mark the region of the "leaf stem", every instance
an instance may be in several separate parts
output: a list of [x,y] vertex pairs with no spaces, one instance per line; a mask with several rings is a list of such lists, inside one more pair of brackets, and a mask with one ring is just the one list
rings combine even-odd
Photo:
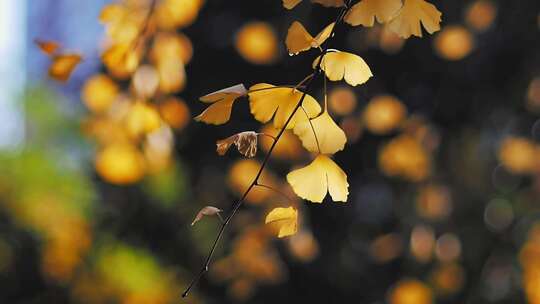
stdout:
[[282,191],[271,186],[266,185],[264,184],[258,183],[254,186],[262,187],[260,188],[265,188],[273,191],[277,193],[286,198],[289,202],[293,202],[294,200],[289,196]]

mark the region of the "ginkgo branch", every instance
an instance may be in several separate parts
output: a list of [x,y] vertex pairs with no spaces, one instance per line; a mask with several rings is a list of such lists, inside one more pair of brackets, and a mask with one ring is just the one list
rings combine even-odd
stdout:
[[[307,95],[307,92],[311,91],[311,87],[316,77],[322,74],[321,67],[322,60],[328,51],[326,48],[320,55],[312,76],[305,81],[305,88],[298,102],[291,113],[288,117],[283,126],[279,131],[265,156],[255,177],[241,197],[233,206],[231,211],[222,224],[213,244],[201,269],[196,277],[191,282],[184,292],[182,293],[182,297],[186,297],[194,286],[209,269],[209,266],[218,244],[221,239],[226,228],[238,210],[242,205],[247,196],[258,183],[261,176],[277,144],[287,128],[294,116],[301,107],[303,102]],[[348,0],[346,6],[342,9],[335,22],[335,25],[330,34],[330,38],[333,38],[335,30],[338,24],[342,22],[345,15],[349,10],[352,0]],[[262,90],[269,88],[259,89]]]
[[143,22],[143,24],[135,40],[134,41],[134,49],[137,49],[144,40],[144,38],[149,27],[152,16],[156,8],[158,0],[152,0],[149,6],[147,15],[146,16]]

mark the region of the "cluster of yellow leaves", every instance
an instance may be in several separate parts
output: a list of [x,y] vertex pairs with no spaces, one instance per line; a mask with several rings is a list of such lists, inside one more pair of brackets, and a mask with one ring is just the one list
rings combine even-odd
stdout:
[[[251,112],[256,120],[262,123],[271,123],[276,130],[284,129],[284,138],[289,136],[290,129],[307,151],[316,154],[312,162],[307,166],[294,170],[287,175],[287,181],[296,195],[312,202],[322,202],[328,193],[333,201],[346,203],[348,195],[347,176],[330,156],[344,149],[348,136],[357,137],[359,131],[354,122],[344,121],[343,126],[348,128],[349,135],[337,124],[329,113],[325,97],[324,108],[307,92],[303,92],[301,86],[278,86],[266,83],[258,83],[246,89],[242,83],[201,97],[201,101],[211,105],[195,119],[206,123],[219,125],[230,121],[233,103],[240,99],[248,99]],[[388,24],[388,28],[404,38],[414,35],[422,37],[421,24],[430,34],[440,29],[441,13],[431,4],[423,0],[362,0],[349,9],[343,20],[352,25],[374,26],[375,21]],[[294,55],[318,47],[322,52],[313,62],[313,69],[320,69],[330,81],[344,81],[353,87],[366,83],[373,75],[367,63],[359,55],[337,50],[322,50],[322,45],[333,35],[335,23],[328,24],[316,36],[312,36],[300,22],[294,21],[288,30],[285,43],[290,54]],[[413,180],[421,180],[428,175],[430,168],[429,156],[421,143],[413,137],[403,135],[390,143],[381,151],[380,162],[383,171],[389,175],[401,175]],[[406,115],[406,108],[396,99],[389,96],[382,96],[368,105],[361,120],[372,133],[385,134],[400,126]],[[217,142],[217,151],[221,156],[234,144],[245,157],[255,157],[259,135],[266,135],[274,140],[277,131],[271,134],[246,131]],[[278,223],[280,237],[294,234],[297,229],[297,209],[291,207],[274,209],[267,215],[266,223]],[[311,1],[327,6],[339,7],[344,6],[344,1]],[[341,110],[345,115],[354,109],[355,103],[354,97],[343,97],[351,102]],[[302,0],[282,1],[287,10],[293,8]],[[267,138],[266,150],[273,143]],[[333,100],[332,106],[341,106]],[[248,186],[251,181],[247,181],[244,186]]]
[[244,301],[250,297],[254,292],[258,284],[274,284],[283,280],[286,276],[286,272],[278,253],[271,243],[273,232],[273,227],[258,225],[250,225],[246,227],[243,226],[238,236],[234,239],[230,254],[216,262],[210,270],[210,274],[214,280],[231,282],[228,287],[228,292],[231,297],[239,301]]
[[[233,103],[240,98],[248,97],[251,112],[256,120],[262,123],[272,122],[274,129],[292,130],[307,151],[319,154],[308,166],[290,172],[287,176],[287,181],[298,196],[313,202],[322,202],[328,192],[333,201],[347,202],[348,186],[346,174],[329,156],[343,149],[347,140],[346,135],[329,114],[326,103],[323,110],[313,97],[299,88],[291,86],[277,86],[265,83],[252,85],[247,91],[243,84],[237,85],[211,93],[200,98],[202,102],[212,104],[194,119],[210,124],[223,124],[230,120]],[[351,85],[364,84],[372,75],[368,66],[359,56],[344,52],[326,52],[315,60],[314,68],[321,66],[330,80],[335,81],[343,79]],[[300,23],[294,23],[287,38],[287,44],[292,46],[288,51],[296,53],[321,45],[329,37],[334,24],[329,25],[315,38],[311,37]],[[255,156],[259,133],[275,140],[274,135],[250,131],[246,131],[217,142],[217,150],[220,155],[224,155],[231,145],[236,145],[240,153],[247,157]],[[276,208],[269,213],[266,219],[267,223],[275,222],[280,227],[278,237],[293,235],[297,230],[297,210],[292,207],[288,208]],[[248,186],[252,179],[248,179],[243,186]]]
[[[440,25],[442,13],[432,4],[424,0],[362,0],[351,7],[344,19],[348,23],[353,26],[359,26],[372,27],[375,23],[375,19],[378,23],[387,24],[389,29],[398,35],[403,38],[408,38],[412,35],[422,37],[421,25],[428,33],[432,34],[440,29]],[[324,34],[328,27],[324,30],[315,38],[311,37],[300,23],[294,22],[288,32],[294,31],[294,36],[290,36],[297,38],[293,45],[288,43],[290,53],[297,53],[308,49],[311,47],[317,47],[325,41]],[[339,7],[344,6],[343,0],[312,0],[312,2],[318,3],[328,7]],[[294,8],[302,0],[283,0],[283,6],[288,9]]]
[[[233,104],[238,100],[248,100],[251,113],[256,120],[264,124],[269,123],[278,131],[270,134],[247,131],[236,134],[217,142],[217,153],[223,156],[233,144],[244,157],[255,157],[260,134],[276,141],[292,130],[307,151],[315,154],[313,161],[307,166],[291,171],[287,176],[287,181],[296,195],[312,202],[321,203],[328,193],[334,202],[346,202],[349,193],[347,175],[331,158],[333,154],[344,149],[348,136],[334,120],[328,110],[326,91],[324,108],[307,92],[302,92],[302,86],[278,86],[266,83],[259,83],[247,88],[240,84],[205,95],[200,100],[211,105],[194,119],[209,124],[220,125],[230,121]],[[441,13],[431,4],[422,0],[362,0],[349,9],[343,20],[352,25],[374,26],[375,21],[388,24],[388,28],[404,38],[414,35],[422,37],[421,24],[430,34],[440,29]],[[288,30],[285,42],[289,54],[294,55],[317,47],[322,53],[313,61],[314,76],[321,70],[330,81],[343,81],[352,86],[364,84],[374,75],[362,57],[352,53],[330,49],[323,50],[322,45],[333,35],[335,23],[328,24],[316,36],[312,36],[300,22],[294,21]],[[420,142],[404,134],[386,147],[380,157],[380,165],[388,175],[404,175],[414,180],[424,179],[429,172],[429,157]],[[366,108],[364,120],[369,128],[375,133],[384,134],[399,126],[407,113],[402,104],[391,97],[386,97],[373,102]],[[274,208],[266,217],[266,222],[278,227],[278,237],[293,235],[298,229],[298,210],[292,206],[287,208]],[[340,0],[311,1],[330,7],[344,7],[344,2]],[[302,0],[283,0],[284,7],[291,10]],[[243,178],[243,188],[259,181],[248,178]],[[342,113],[350,113],[354,108],[356,101],[348,97],[352,102]],[[253,162],[253,176],[258,172],[257,162]],[[410,162],[408,156],[412,148],[415,161]],[[271,147],[278,145],[267,138]]]
[[388,28],[403,38],[408,38],[412,35],[422,37],[421,24],[427,32],[431,34],[440,30],[441,14],[434,5],[424,0],[362,0],[353,6],[345,17],[345,21],[354,26],[362,25],[368,27],[374,26],[375,20],[380,24],[387,24]]
[[[191,24],[203,4],[198,0],[176,0],[158,1],[134,0],[132,1],[118,1],[104,6],[99,18],[106,28],[106,45],[101,57],[103,63],[108,70],[108,74],[97,74],[90,77],[83,86],[81,98],[91,113],[83,126],[87,134],[95,139],[99,145],[98,152],[95,159],[95,167],[98,174],[107,181],[116,184],[128,184],[138,182],[147,174],[160,172],[172,163],[174,139],[172,129],[180,130],[186,126],[190,117],[189,109],[182,99],[170,95],[178,93],[185,87],[186,79],[184,67],[193,57],[193,49],[190,39],[176,29]],[[129,87],[123,90],[119,82],[129,80]]]

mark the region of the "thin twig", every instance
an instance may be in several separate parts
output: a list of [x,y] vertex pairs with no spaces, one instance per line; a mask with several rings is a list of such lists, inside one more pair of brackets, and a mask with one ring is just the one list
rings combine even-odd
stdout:
[[138,34],[137,38],[135,40],[135,44],[134,49],[137,49],[140,45],[141,41],[144,41],[144,36],[145,36],[150,24],[150,21],[157,5],[157,0],[152,0],[149,7],[148,12],[146,16],[142,27]]
[[313,78],[315,74],[316,73],[312,73],[307,76],[294,87],[296,89],[302,87],[303,84],[307,81]]
[[293,202],[294,200],[289,196],[282,191],[273,187],[264,184],[258,183],[254,186],[262,187],[260,188],[265,188],[273,191],[279,194],[287,199],[288,201]]
[[[327,54],[326,48],[320,55],[312,77],[306,81],[306,87],[295,107],[280,130],[264,158],[256,176],[239,200],[234,204],[232,209],[228,216],[227,216],[220,229],[205,261],[198,275],[194,278],[186,289],[182,294],[182,297],[186,297],[192,288],[209,269],[209,266],[218,244],[227,226],[243,203],[245,199],[250,192],[258,183],[260,177],[267,164],[274,149],[279,140],[286,130],[288,125],[296,113],[302,105],[302,104],[316,77],[321,74],[321,64],[323,57]],[[349,0],[348,3],[337,17],[335,24],[329,37],[332,39],[336,28],[343,18],[349,9],[352,0]]]

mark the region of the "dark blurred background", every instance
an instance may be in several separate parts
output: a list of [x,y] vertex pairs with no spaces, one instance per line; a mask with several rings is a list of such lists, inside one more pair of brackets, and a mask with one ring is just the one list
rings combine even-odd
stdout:
[[[215,141],[245,130],[277,132],[269,126],[262,126],[252,118],[245,98],[236,102],[230,123],[220,126],[207,125],[191,120],[208,106],[197,99],[208,93],[240,83],[250,86],[262,82],[295,85],[310,73],[317,49],[290,57],[283,42],[290,24],[298,19],[313,35],[334,20],[339,10],[304,1],[292,10],[283,9],[281,1],[162,0],[155,12],[136,65],[112,59],[115,45],[128,45],[137,40],[148,9],[148,1],[3,0],[0,4],[0,97],[0,303],[324,303],[540,303],[540,2],[536,0],[508,1],[431,1],[443,14],[440,32],[403,40],[380,25],[370,28],[341,25],[329,47],[358,54],[367,62],[375,76],[364,85],[352,88],[341,82],[328,83],[329,109],[348,137],[347,147],[333,157],[348,175],[350,197],[345,205],[327,199],[321,204],[298,201],[301,228],[295,236],[279,240],[264,224],[264,216],[280,197],[262,190],[251,194],[222,239],[210,271],[186,300],[179,295],[199,270],[219,228],[219,220],[209,217],[190,227],[197,211],[208,204],[227,210],[249,184],[264,153],[249,161],[233,150],[222,158],[215,153]],[[286,133],[268,167],[267,182],[291,194],[284,177],[292,168],[308,164],[310,157],[293,133]],[[83,60],[63,84],[46,76],[48,67],[66,53],[80,53]],[[34,43],[35,38],[58,41],[61,50],[48,57]],[[323,101],[323,85],[320,81],[311,95]],[[262,141],[260,149],[267,152],[269,141]]]

